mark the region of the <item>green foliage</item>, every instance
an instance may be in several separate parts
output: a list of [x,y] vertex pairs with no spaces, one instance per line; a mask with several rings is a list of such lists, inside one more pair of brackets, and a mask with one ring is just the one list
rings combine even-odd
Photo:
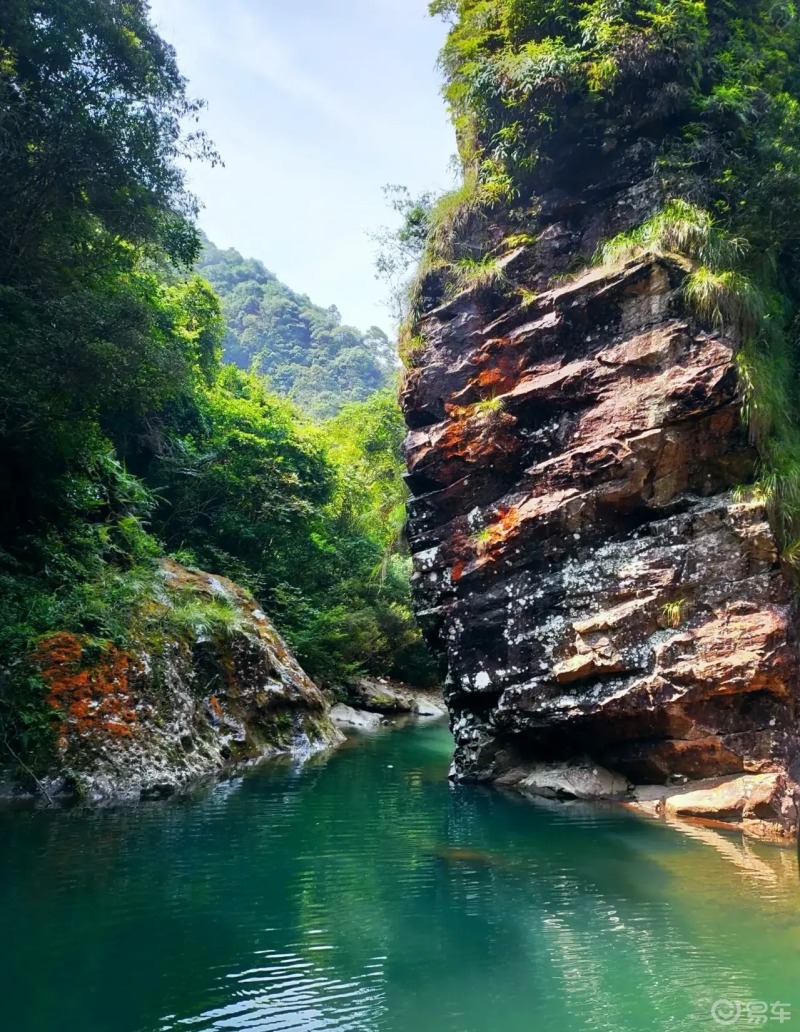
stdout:
[[214,361],[217,303],[195,282],[175,287],[167,271],[173,263],[191,263],[198,248],[197,234],[187,218],[195,209],[175,157],[212,154],[203,136],[183,136],[180,122],[199,108],[188,98],[171,49],[154,33],[142,0],[123,5],[78,0],[70,5],[43,0],[33,8],[22,0],[8,0],[0,29],[0,137],[3,149],[0,180],[0,356],[5,373],[0,384],[0,489],[7,502],[0,512],[0,542],[19,540],[41,524],[67,532],[78,512],[103,509],[102,491],[92,498],[95,474],[109,448],[108,431],[128,429],[147,413],[189,392]]
[[524,286],[518,286],[516,289],[516,295],[520,298],[520,302],[523,307],[528,307],[536,301],[539,295],[536,291],[532,291]]
[[717,328],[731,333],[740,341],[751,339],[760,329],[766,314],[766,303],[764,295],[750,278],[740,272],[731,269],[715,273],[706,266],[700,266],[688,277],[684,290],[686,297],[700,315]]
[[59,519],[0,548],[0,730],[0,755],[4,748],[15,763],[26,763],[36,770],[45,768],[51,759],[55,741],[54,712],[45,704],[46,688],[28,659],[40,637],[61,630],[88,636],[89,641],[127,643],[143,602],[152,598],[157,586],[155,557],[161,554],[160,545],[144,527],[154,501],[140,482],[128,474],[111,453],[100,453],[91,467],[71,479],[63,494],[71,499],[71,507]]
[[[171,48],[154,32],[144,0],[76,0],[72,2],[7,0],[0,28],[0,263],[0,493],[0,750],[19,764],[46,767],[54,748],[54,714],[30,657],[40,638],[57,631],[80,634],[88,644],[137,647],[143,636],[231,636],[241,628],[241,616],[226,600],[165,593],[158,561],[167,554],[245,583],[298,647],[313,676],[330,680],[364,670],[427,682],[437,674],[410,613],[409,561],[402,553],[401,419],[390,388],[356,404],[390,380],[395,361],[386,336],[374,329],[364,336],[277,282],[260,264],[207,246],[200,271],[221,288],[224,311],[209,283],[190,272],[201,242],[191,220],[196,204],[185,188],[182,158],[216,156],[202,134],[184,134],[182,124],[200,110],[188,97]],[[308,422],[283,395],[290,394],[319,416],[342,409],[341,416],[322,427]],[[224,356],[268,374],[277,394],[259,373],[220,364]]]
[[503,411],[505,406],[503,398],[499,396],[493,396],[481,400],[475,403],[472,407],[475,416],[484,417]]
[[580,5],[563,0],[456,0],[431,4],[431,12],[446,15],[453,25],[440,58],[446,78],[445,94],[453,114],[462,160],[467,169],[477,169],[482,183],[502,201],[523,198],[535,181],[543,133],[548,135],[589,108],[601,106],[610,95],[621,101],[633,99],[649,113],[665,112],[686,107],[709,36],[705,4],[699,0],[595,0]]
[[668,627],[675,629],[679,627],[683,621],[686,603],[686,599],[678,599],[664,604],[661,608],[664,621]]
[[198,566],[239,579],[254,591],[268,593],[279,583],[290,577],[305,548],[316,510],[330,497],[332,473],[311,427],[303,423],[289,402],[268,391],[258,376],[223,366],[212,386],[197,390],[189,406],[164,416],[157,452],[141,470],[159,500],[153,526],[170,551],[188,550]]
[[423,684],[435,683],[438,673],[437,664],[424,645],[413,616],[410,589],[411,560],[405,555],[404,534],[406,490],[403,480],[402,445],[405,429],[393,390],[385,389],[362,403],[348,403],[336,417],[319,428],[333,472],[333,492],[313,535],[319,554],[304,577],[296,575],[277,592],[277,611],[285,610],[287,632],[300,657],[311,670],[335,679],[354,675],[359,670]]
[[403,364],[407,367],[414,367],[417,363],[426,346],[425,340],[418,334],[412,334],[406,326],[401,332],[398,343],[398,354]]
[[149,631],[156,626],[161,633],[179,640],[222,640],[234,637],[245,629],[246,623],[242,612],[232,601],[223,596],[212,598],[204,598],[192,591],[185,591],[173,596],[166,596],[164,606],[157,609],[155,619],[150,621]]
[[505,273],[495,258],[489,256],[480,260],[469,258],[463,258],[458,260],[451,265],[453,289],[457,291],[464,290],[484,290],[503,285],[506,281]]
[[615,264],[643,254],[676,254],[686,256],[717,269],[738,260],[748,249],[745,241],[730,238],[715,222],[710,213],[690,203],[675,197],[643,224],[602,243],[595,258],[605,264]]
[[475,171],[468,169],[461,187],[438,196],[427,192],[414,199],[404,187],[388,187],[393,209],[403,218],[398,229],[385,228],[373,237],[379,245],[376,261],[377,275],[389,285],[391,307],[400,323],[401,359],[407,363],[412,356],[403,342],[418,338],[419,319],[432,300],[426,295],[432,279],[442,281],[435,292],[437,300],[442,301],[445,294],[500,282],[501,277],[493,259],[486,255],[483,234],[486,212],[492,200],[492,194],[485,182],[480,182]]
[[205,240],[198,268],[219,295],[227,325],[223,346],[223,359],[245,370],[252,370],[265,376],[276,391],[292,399],[307,414],[322,418],[332,416],[345,402],[364,399],[388,382],[396,365],[396,357],[386,334],[375,326],[364,333],[343,324],[337,308],[322,309],[284,285],[258,261],[244,258],[233,249],[223,251]]
[[503,239],[501,246],[504,252],[510,252],[520,247],[530,246],[536,243],[536,237],[530,233],[524,232],[510,234]]
[[410,596],[410,564],[402,554],[405,501],[401,447],[405,431],[393,389],[376,392],[365,402],[349,402],[333,420],[317,425],[304,421],[290,403],[270,392],[257,376],[224,366],[213,386],[195,394],[193,412],[181,411],[178,426],[164,426],[160,454],[151,460],[145,476],[159,500],[152,527],[171,552],[191,559],[192,564],[230,576],[252,590],[286,635],[311,675],[328,681],[362,672],[431,681],[437,674],[413,620]]
[[762,445],[773,436],[785,437],[790,434],[792,421],[790,397],[787,391],[787,375],[791,375],[791,362],[786,354],[782,356],[763,345],[749,342],[737,352],[736,361],[739,380],[743,394],[743,414],[750,431],[752,440]]
[[480,550],[493,540],[493,530],[489,527],[484,527],[471,534],[471,540]]
[[433,203],[427,215],[427,231],[424,248],[432,260],[449,261],[461,258],[474,258],[475,255],[464,249],[464,237],[468,234],[471,223],[476,216],[480,216],[486,197],[476,174],[468,170],[460,187],[441,196]]
[[800,539],[795,539],[783,549],[781,555],[782,561],[795,571],[800,567]]
[[409,271],[418,266],[425,251],[429,228],[430,214],[436,202],[436,196],[430,192],[424,192],[414,199],[406,187],[397,185],[384,186],[384,193],[393,212],[401,218],[399,227],[384,226],[370,236],[377,247],[375,258],[376,278],[383,280],[389,289],[389,306],[398,324],[406,318],[409,287]]

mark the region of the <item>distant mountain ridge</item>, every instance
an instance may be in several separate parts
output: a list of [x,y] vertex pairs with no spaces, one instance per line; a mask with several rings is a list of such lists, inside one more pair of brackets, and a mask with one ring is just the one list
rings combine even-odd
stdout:
[[387,382],[397,364],[393,348],[386,334],[376,326],[364,332],[343,324],[338,309],[317,307],[306,295],[297,293],[284,284],[258,260],[245,258],[235,249],[220,249],[206,239],[197,271],[210,282],[220,298],[228,329],[223,343],[223,360],[244,369],[252,369],[266,376],[275,390],[289,397],[310,415],[320,418],[332,417],[346,402],[364,400]]

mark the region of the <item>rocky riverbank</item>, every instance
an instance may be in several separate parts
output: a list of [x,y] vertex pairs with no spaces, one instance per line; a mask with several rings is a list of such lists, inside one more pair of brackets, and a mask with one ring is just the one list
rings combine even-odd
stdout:
[[331,710],[331,718],[335,725],[343,730],[370,731],[408,718],[439,719],[448,715],[441,691],[437,689],[422,689],[386,679],[373,680],[364,678],[340,687],[335,694],[335,702]]
[[[230,580],[165,562],[161,566],[161,587],[154,594],[140,632],[133,630],[131,647],[102,646],[74,634],[56,633],[38,643],[32,660],[43,682],[57,728],[55,746],[49,769],[34,782],[26,770],[16,772],[28,791],[37,789],[50,800],[77,798],[88,802],[165,797],[204,776],[212,775],[234,765],[283,753],[301,756],[342,742],[342,735],[330,721],[328,701],[297,663],[277,631],[249,594]],[[18,781],[6,789],[18,795]]]

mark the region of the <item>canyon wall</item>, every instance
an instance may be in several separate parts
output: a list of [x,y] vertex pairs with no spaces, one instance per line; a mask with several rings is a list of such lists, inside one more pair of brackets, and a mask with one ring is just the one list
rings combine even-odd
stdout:
[[[696,319],[683,298],[689,263],[675,255],[648,254],[607,267],[588,261],[602,239],[641,223],[659,202],[651,140],[611,138],[605,126],[570,139],[552,158],[539,200],[536,241],[505,254],[496,283],[447,296],[433,272],[425,284],[420,347],[401,396],[408,427],[409,538],[414,558],[418,611],[427,633],[447,654],[446,693],[456,745],[454,777],[513,783],[542,794],[623,799],[651,810],[723,820],[761,837],[789,837],[797,823],[798,667],[792,596],[764,506],[740,486],[752,481],[757,457],[744,426],[733,342]],[[501,238],[504,228],[489,225],[482,234]]]

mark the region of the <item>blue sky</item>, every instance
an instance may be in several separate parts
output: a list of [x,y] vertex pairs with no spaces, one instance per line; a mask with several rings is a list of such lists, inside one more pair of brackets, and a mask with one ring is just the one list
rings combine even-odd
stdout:
[[247,256],[259,258],[292,288],[308,294],[319,305],[337,304],[345,321],[364,329],[373,323],[391,331],[391,319],[383,302],[386,289],[374,279],[373,246],[367,233],[392,220],[381,191],[385,183],[402,183],[414,191],[452,186],[449,160],[456,147],[441,96],[436,60],[446,26],[427,16],[427,0],[210,0],[151,0],[152,15],[163,36],[176,47],[182,71],[190,80],[192,94],[209,102],[202,122],[223,157],[225,168],[191,166],[191,185],[204,204],[200,225],[219,246],[235,248]]

